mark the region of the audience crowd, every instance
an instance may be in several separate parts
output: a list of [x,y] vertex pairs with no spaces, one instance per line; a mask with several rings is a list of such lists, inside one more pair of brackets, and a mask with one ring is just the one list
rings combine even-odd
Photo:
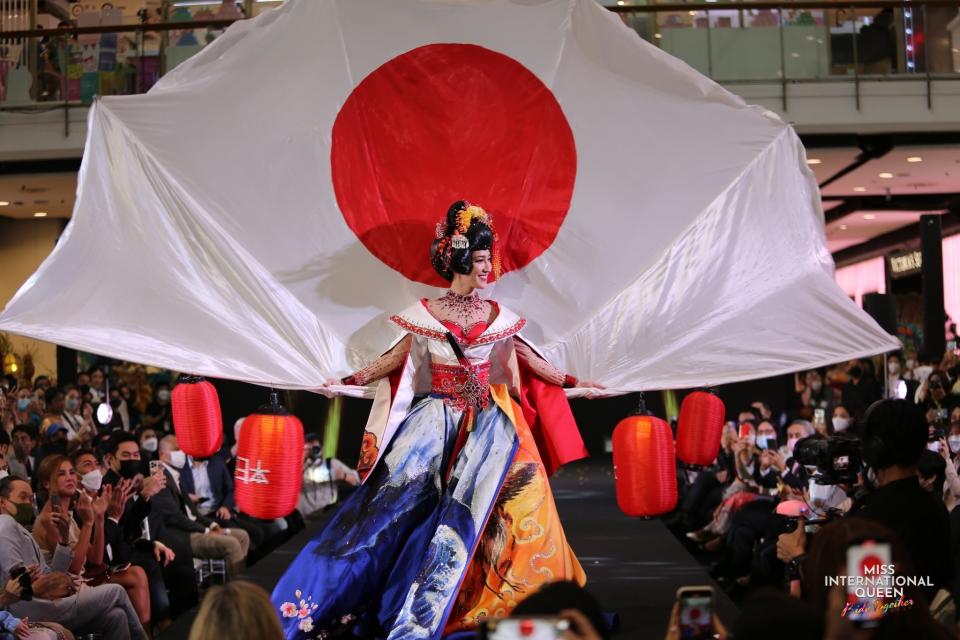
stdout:
[[[718,458],[706,468],[680,468],[678,509],[666,520],[743,609],[732,631],[738,638],[769,637],[770,625],[790,629],[794,638],[899,637],[909,630],[926,638],[957,637],[955,595],[960,587],[960,368],[951,352],[940,363],[920,362],[914,354],[888,356],[884,372],[868,359],[795,375],[795,401],[782,409],[758,398],[724,427]],[[324,459],[319,435],[305,434],[303,490],[297,511],[289,518],[265,522],[238,511],[234,498],[235,443],[206,459],[193,459],[182,451],[173,432],[170,381],[149,381],[142,369],[133,369],[121,380],[110,380],[96,367],[80,375],[76,384],[59,387],[45,375],[28,382],[9,376],[0,379],[0,585],[0,638],[67,638],[92,633],[104,638],[150,638],[195,604],[206,587],[204,563],[221,562],[226,585],[212,587],[204,601],[190,638],[211,637],[207,621],[233,619],[237,637],[281,637],[276,617],[265,591],[234,578],[302,526],[302,519],[333,504],[360,481],[357,473],[336,460]],[[842,587],[825,586],[824,576],[846,575],[847,549],[866,540],[888,543],[897,573],[926,579],[905,589],[914,606],[886,615],[873,630],[854,629],[843,614],[848,598]],[[566,638],[610,638],[610,628],[595,601],[575,585],[558,583],[527,599],[515,615],[558,615],[571,622]],[[681,614],[676,606],[668,623],[667,638],[683,637]],[[97,408],[107,402],[113,411],[107,425],[99,423]],[[236,421],[233,435],[236,442],[243,420]],[[728,632],[717,622],[718,637]]]
[[[724,427],[720,451],[713,464],[701,469],[681,465],[678,509],[667,518],[668,525],[709,569],[718,584],[743,606],[735,637],[768,638],[770,626],[791,629],[790,638],[838,638],[958,637],[954,594],[960,593],[960,442],[960,362],[953,351],[937,362],[921,362],[914,353],[890,355],[882,372],[879,360],[864,359],[796,375],[794,403],[775,408],[759,397]],[[896,575],[919,578],[919,585],[906,587],[905,599],[915,604],[888,614],[872,629],[854,628],[848,617],[848,592],[843,586],[825,586],[825,577],[848,576],[847,548],[876,543],[889,544]],[[751,629],[748,618],[763,620]]]

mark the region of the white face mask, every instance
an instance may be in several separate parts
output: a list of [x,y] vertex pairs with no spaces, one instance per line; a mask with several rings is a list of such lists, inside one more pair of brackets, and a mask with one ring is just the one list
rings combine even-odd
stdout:
[[888,362],[887,368],[889,373],[893,374],[897,374],[900,370],[900,366],[899,362],[895,361],[890,361],[892,362]]
[[9,476],[9,473],[7,469],[4,469],[0,470],[0,480]]
[[98,468],[81,476],[81,483],[83,487],[93,492],[98,492],[102,484],[103,477],[101,472]]
[[142,449],[149,452],[156,452],[158,448],[158,439],[155,437],[148,437],[143,441],[142,445]]
[[170,451],[170,465],[177,469],[182,469],[186,462],[186,454],[182,450]]
[[905,365],[906,363],[906,367],[908,370],[912,370],[916,365],[916,361],[913,359],[907,359]]
[[956,453],[960,452],[960,436],[949,436],[948,439],[948,444],[950,449],[952,453]]
[[843,501],[846,497],[845,492],[836,485],[825,485],[817,484],[814,478],[810,478],[808,487],[811,509],[820,513],[825,513],[831,509],[837,508]]
[[756,436],[756,443],[759,449],[765,449],[774,448],[776,444],[776,435],[761,434]]
[[832,423],[835,431],[839,433],[844,432],[849,426],[851,422],[850,418],[845,418],[834,416],[832,419]]

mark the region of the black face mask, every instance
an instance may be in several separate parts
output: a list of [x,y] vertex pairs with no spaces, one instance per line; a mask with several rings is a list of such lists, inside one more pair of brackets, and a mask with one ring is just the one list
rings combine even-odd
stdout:
[[120,469],[119,474],[122,478],[127,479],[134,478],[137,474],[141,473],[141,461],[132,459],[130,460],[124,460],[120,461]]

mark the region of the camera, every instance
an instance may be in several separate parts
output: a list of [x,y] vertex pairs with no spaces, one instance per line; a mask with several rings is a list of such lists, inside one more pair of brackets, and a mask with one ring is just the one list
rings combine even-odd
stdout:
[[17,580],[21,588],[20,596],[19,597],[21,601],[30,601],[33,597],[32,580],[27,568],[22,566],[11,569],[9,578]]
[[843,484],[855,484],[862,464],[861,442],[857,437],[835,435],[827,438],[812,436],[799,440],[794,449],[794,458],[801,464],[808,467],[815,467],[817,471],[816,480],[818,484],[832,485]]

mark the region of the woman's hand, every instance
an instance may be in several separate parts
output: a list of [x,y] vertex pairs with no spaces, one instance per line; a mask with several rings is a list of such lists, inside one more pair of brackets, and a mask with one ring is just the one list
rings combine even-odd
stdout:
[[80,491],[78,497],[75,512],[77,516],[82,524],[92,523],[94,516],[94,511],[91,498],[84,491]]

